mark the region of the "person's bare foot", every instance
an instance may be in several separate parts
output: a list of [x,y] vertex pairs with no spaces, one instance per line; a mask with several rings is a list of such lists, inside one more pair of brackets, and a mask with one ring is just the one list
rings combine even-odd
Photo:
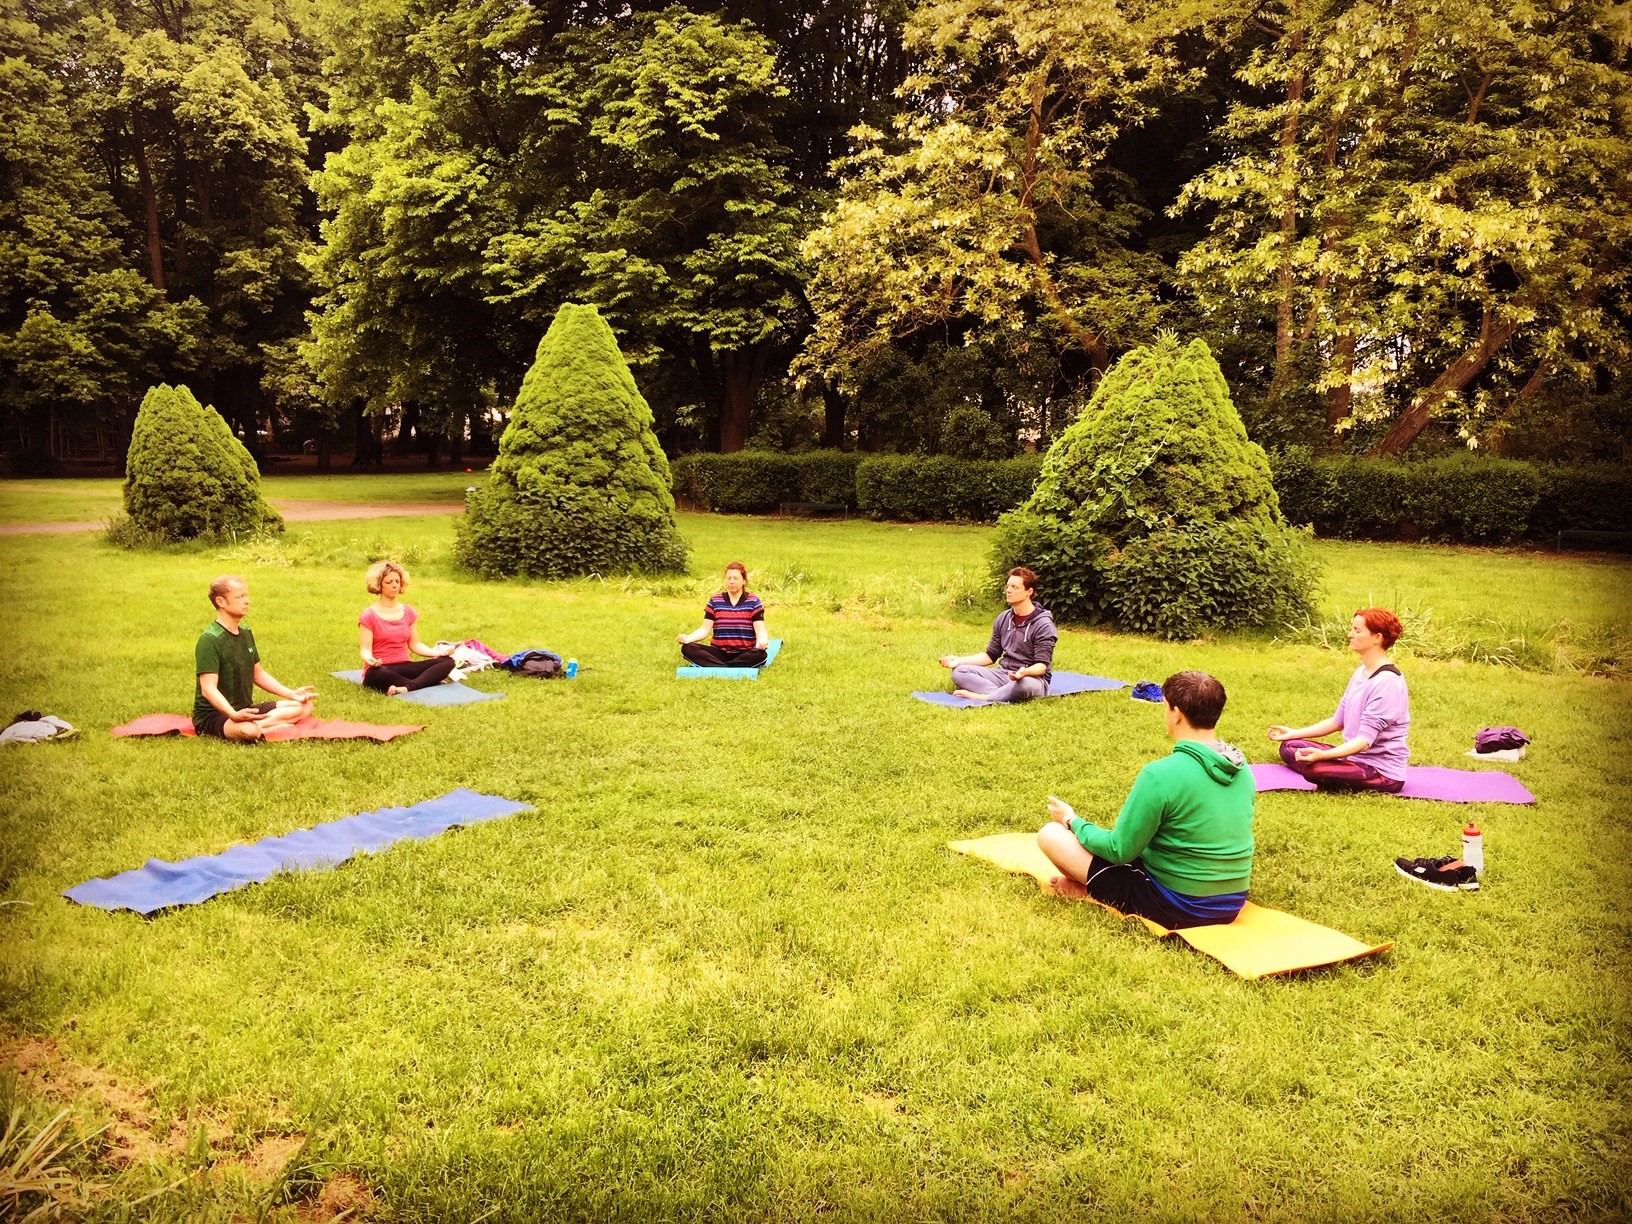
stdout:
[[1088,894],[1085,884],[1067,876],[1060,875],[1052,877],[1049,882],[1049,887],[1052,892],[1061,897],[1068,900],[1087,900]]
[[392,696],[401,695],[411,690],[404,686],[389,686],[387,690],[387,695]]
[[953,689],[953,695],[963,699],[977,701],[984,701],[988,700],[987,695],[961,688]]

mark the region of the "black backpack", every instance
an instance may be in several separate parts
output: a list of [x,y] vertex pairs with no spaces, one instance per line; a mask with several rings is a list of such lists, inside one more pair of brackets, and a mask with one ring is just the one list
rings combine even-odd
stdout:
[[518,675],[545,679],[558,678],[564,675],[565,670],[563,662],[560,657],[552,652],[537,650],[527,650],[518,653],[505,662],[504,666],[512,670]]

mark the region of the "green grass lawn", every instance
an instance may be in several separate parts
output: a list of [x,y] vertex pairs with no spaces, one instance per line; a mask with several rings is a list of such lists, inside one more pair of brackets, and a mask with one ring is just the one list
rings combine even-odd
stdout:
[[[983,564],[989,529],[683,516],[694,577],[539,584],[478,582],[452,568],[449,518],[297,524],[279,541],[141,555],[115,551],[92,534],[0,539],[0,709],[46,708],[84,728],[79,740],[0,752],[0,1037],[17,1074],[0,1075],[0,1110],[16,1100],[33,1126],[70,1098],[79,1133],[117,1123],[71,1159],[104,1185],[91,1210],[106,1219],[288,1218],[345,1184],[364,1214],[396,1219],[693,1218],[1614,1219],[1630,1214],[1630,685],[1548,659],[1546,671],[1488,665],[1443,648],[1453,626],[1558,626],[1600,642],[1627,640],[1627,566],[1520,553],[1322,543],[1328,620],[1372,599],[1406,605],[1438,640],[1431,658],[1399,651],[1413,693],[1413,760],[1455,766],[1480,726],[1516,722],[1537,741],[1516,772],[1540,798],[1533,808],[1274,793],[1259,800],[1254,898],[1374,942],[1396,941],[1385,957],[1289,978],[1245,983],[1200,954],[946,851],[946,840],[1041,825],[1049,791],[1108,822],[1138,767],[1166,751],[1158,709],[1106,693],[1011,708],[951,711],[911,701],[906,692],[945,683],[936,655],[981,647],[996,601]],[[439,794],[459,785],[522,799],[537,810],[311,874],[288,876],[148,920],[74,907],[56,894],[79,881]],[[190,708],[192,643],[210,616],[204,587],[223,570],[248,575],[256,636],[275,675],[322,686],[321,714],[426,725],[393,745],[111,740],[106,728],[141,713]],[[1231,692],[1222,732],[1265,761],[1264,725],[1329,714],[1351,667],[1312,627],[1180,645],[1083,629],[1063,633],[1056,665],[1135,681],[1202,666]],[[476,677],[505,701],[422,712],[327,677],[354,665],[364,564],[387,550],[408,562],[423,635],[553,648],[585,665],[575,682]],[[675,682],[675,633],[695,627],[719,568],[743,559],[788,648],[758,683]],[[1452,853],[1468,817],[1486,830],[1487,884],[1479,894],[1438,894],[1399,878],[1394,856]],[[141,1139],[143,1160],[121,1168],[109,1147]]]
[[[458,472],[439,472],[266,476],[262,481],[264,495],[273,502],[290,500],[356,503],[421,502],[462,502],[466,487],[483,476]],[[62,479],[0,479],[0,524],[103,521],[121,511],[121,480],[114,478],[70,478]]]

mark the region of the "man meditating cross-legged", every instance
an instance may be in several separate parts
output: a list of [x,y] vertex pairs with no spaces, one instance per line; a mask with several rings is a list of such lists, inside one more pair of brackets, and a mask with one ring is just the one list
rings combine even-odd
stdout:
[[[692,665],[707,667],[760,667],[767,662],[769,642],[764,607],[760,599],[746,588],[746,569],[742,562],[734,561],[727,565],[724,574],[724,590],[712,596],[705,607],[703,623],[693,632],[676,635],[683,657]],[[711,643],[701,642],[704,637],[711,637]]]
[[1037,575],[1027,567],[1016,567],[1009,572],[1003,593],[1009,607],[996,618],[986,651],[974,656],[945,655],[937,662],[952,671],[953,695],[972,700],[999,702],[1021,702],[1047,696],[1053,655],[1058,635],[1051,613],[1034,602]]
[[1170,929],[1233,922],[1247,898],[1253,852],[1254,781],[1241,752],[1215,735],[1227,696],[1221,683],[1202,671],[1184,671],[1169,677],[1162,686],[1166,729],[1174,744],[1171,754],[1141,768],[1113,827],[1108,830],[1079,818],[1068,804],[1051,795],[1047,803],[1051,820],[1038,834],[1039,847],[1064,874],[1053,878],[1050,887],[1059,895],[1074,899],[1093,898],[1124,914],[1144,916]]
[[[310,716],[317,693],[313,685],[291,690],[275,679],[262,664],[251,629],[241,624],[251,605],[244,579],[236,576],[217,577],[208,590],[217,616],[201,635],[195,649],[196,688],[193,721],[196,733],[241,742],[260,740],[266,731]],[[272,694],[279,700],[251,704],[255,685]]]

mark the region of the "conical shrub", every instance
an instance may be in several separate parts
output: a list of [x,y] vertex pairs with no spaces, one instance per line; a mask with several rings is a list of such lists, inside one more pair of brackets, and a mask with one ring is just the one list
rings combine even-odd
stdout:
[[134,526],[151,539],[171,541],[282,529],[284,521],[262,498],[259,473],[252,457],[213,408],[202,405],[186,386],[162,384],[148,390],[138,412],[127,457],[124,506]]
[[1058,619],[1104,622],[1171,637],[1193,636],[1208,629],[1278,624],[1308,609],[1315,577],[1300,535],[1287,526],[1279,511],[1266,455],[1246,434],[1220,369],[1202,340],[1182,346],[1170,335],[1130,352],[1109,371],[1081,414],[1050,448],[1030,500],[1000,519],[991,561],[998,575],[1022,563],[1038,571],[1043,599]]
[[534,364],[526,375],[486,486],[469,495],[465,513],[457,525],[456,555],[463,565],[487,576],[522,574],[546,579],[594,574],[684,572],[687,548],[677,529],[668,463],[655,437],[652,412],[637,387],[611,330],[593,306],[564,304],[539,345]]

